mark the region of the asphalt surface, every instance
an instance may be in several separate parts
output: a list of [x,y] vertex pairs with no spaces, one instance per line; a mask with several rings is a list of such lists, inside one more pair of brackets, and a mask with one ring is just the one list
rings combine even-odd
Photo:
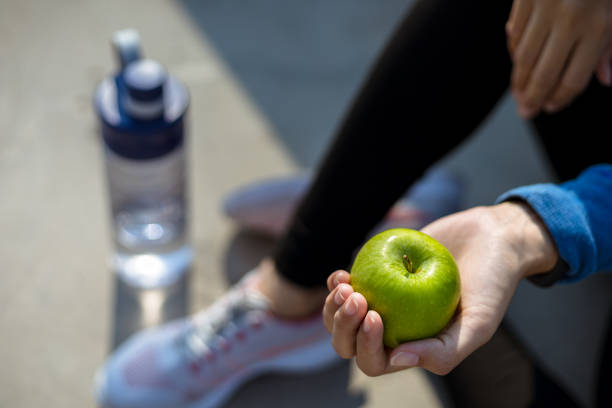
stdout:
[[[92,377],[107,354],[133,331],[204,308],[271,249],[271,242],[237,231],[222,214],[218,206],[226,193],[250,181],[315,166],[366,70],[395,23],[410,3],[394,0],[383,4],[355,0],[296,2],[269,0],[255,2],[149,1],[0,1],[0,254],[4,264],[0,289],[0,407],[92,407]],[[91,102],[94,86],[114,67],[109,42],[112,31],[129,26],[141,31],[146,55],[159,60],[186,83],[191,93],[189,158],[192,234],[197,256],[189,281],[169,293],[153,296],[128,290],[115,279],[107,264],[110,247],[107,197],[105,189],[101,146]],[[510,308],[509,317],[538,360],[589,406],[591,402],[602,330],[609,315],[611,277],[598,275],[579,284],[544,290],[522,284]],[[403,406],[436,407],[445,404],[422,371],[414,370],[374,379],[361,375],[350,362],[318,374],[294,376],[268,375],[249,383],[229,402],[229,406]],[[505,98],[491,117],[469,141],[443,160],[466,180],[464,206],[490,204],[501,192],[518,185],[555,180],[527,126],[517,119],[511,99]]]

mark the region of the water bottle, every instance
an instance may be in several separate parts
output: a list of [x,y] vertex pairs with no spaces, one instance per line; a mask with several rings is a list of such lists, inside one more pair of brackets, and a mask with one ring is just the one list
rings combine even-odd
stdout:
[[189,268],[193,255],[188,239],[186,193],[185,117],[189,102],[187,88],[172,76],[156,61],[142,58],[139,35],[135,30],[122,30],[114,34],[113,43],[120,67],[117,72],[105,78],[96,89],[95,105],[100,121],[112,218],[112,230],[114,241],[113,268],[128,285],[139,288],[152,289],[170,285],[178,281]]

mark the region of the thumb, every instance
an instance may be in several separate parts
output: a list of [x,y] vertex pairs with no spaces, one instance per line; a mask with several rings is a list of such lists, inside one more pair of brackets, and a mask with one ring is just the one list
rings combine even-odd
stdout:
[[418,365],[437,375],[447,375],[469,355],[482,345],[489,341],[495,329],[490,329],[485,325],[475,322],[471,322],[469,317],[460,314],[452,324],[440,333],[436,337],[402,344],[393,350],[390,355],[390,366],[396,366],[396,362],[402,362],[407,360],[406,356],[418,356],[413,359],[418,361]]

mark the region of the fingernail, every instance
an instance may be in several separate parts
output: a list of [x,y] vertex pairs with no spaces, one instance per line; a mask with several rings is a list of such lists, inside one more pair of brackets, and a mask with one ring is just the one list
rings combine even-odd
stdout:
[[392,366],[401,367],[413,367],[417,365],[419,360],[418,356],[414,354],[405,352],[399,352],[392,357],[390,363]]
[[349,296],[349,301],[346,303],[345,308],[345,313],[350,316],[356,313],[358,306],[357,302],[354,296]]
[[339,281],[337,277],[338,276],[334,277],[333,282],[334,287],[338,286],[339,285]]
[[341,288],[338,288],[334,297],[334,302],[339,306],[340,306],[345,302],[345,298],[344,296],[341,292]]
[[365,318],[363,322],[362,327],[363,331],[367,333],[368,332],[371,330],[373,324],[371,315],[368,313]]

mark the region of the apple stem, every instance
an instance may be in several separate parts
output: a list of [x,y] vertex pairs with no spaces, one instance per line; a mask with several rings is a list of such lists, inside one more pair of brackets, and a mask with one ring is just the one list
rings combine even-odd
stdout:
[[408,272],[409,273],[413,273],[412,263],[406,254],[404,255],[403,256],[403,261],[404,265]]

